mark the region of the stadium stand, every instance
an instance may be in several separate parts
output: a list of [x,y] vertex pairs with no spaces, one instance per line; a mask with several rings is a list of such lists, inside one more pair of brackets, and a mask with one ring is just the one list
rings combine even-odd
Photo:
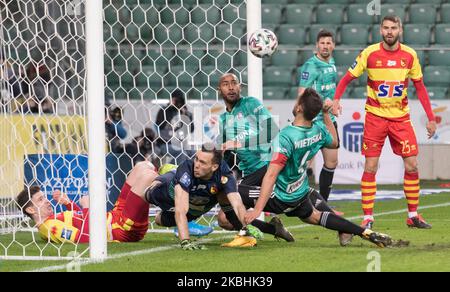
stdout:
[[[401,17],[404,22],[404,43],[416,49],[423,69],[425,83],[430,89],[430,97],[438,99],[449,98],[450,74],[450,4],[448,0],[382,0],[381,16],[368,16],[366,11],[368,0],[262,0],[262,15],[263,27],[271,29],[277,34],[280,44],[279,51],[269,59],[264,60],[264,91],[269,99],[293,98],[296,92],[297,70],[313,53],[317,33],[324,28],[336,33],[337,46],[334,54],[339,76],[351,65],[359,52],[368,45],[380,41],[379,30],[379,22],[384,15],[395,14]],[[130,75],[108,74],[107,79],[108,85],[128,91],[134,86],[144,86],[162,84],[167,87],[173,88],[180,86],[189,88],[195,85],[213,85],[216,74],[230,70],[235,66],[246,66],[246,55],[231,56],[222,51],[217,52],[219,71],[210,74],[198,73],[199,65],[203,71],[215,61],[205,56],[203,51],[195,52],[195,57],[189,57],[192,52],[185,54],[174,53],[174,47],[183,44],[183,40],[193,41],[199,46],[204,45],[206,40],[215,39],[219,42],[224,41],[226,47],[235,47],[245,44],[245,37],[240,38],[245,32],[245,22],[239,22],[233,25],[232,31],[222,23],[245,15],[246,9],[229,6],[222,10],[209,6],[207,0],[198,0],[205,5],[191,9],[197,0],[184,1],[184,6],[179,5],[179,1],[168,0],[171,9],[165,8],[166,0],[149,1],[147,5],[136,6],[136,0],[130,0],[128,7],[105,10],[105,20],[109,25],[104,32],[108,52],[113,59],[112,63],[106,63],[107,73],[113,65],[118,73],[125,66],[142,69],[142,74]],[[127,44],[118,44],[124,34],[130,43],[142,41],[142,49],[136,58],[136,43],[134,55],[126,53]],[[353,82],[349,97],[361,99],[366,77],[361,77],[358,82]],[[152,58],[152,41],[163,45],[165,57]],[[157,72],[146,71],[154,64],[158,66]],[[172,24],[168,30],[159,23],[159,17],[164,24]],[[415,98],[414,90],[410,90],[411,98]],[[117,48],[121,49],[121,54],[117,56]],[[198,26],[187,23],[191,20]],[[221,0],[214,1],[220,5]]]

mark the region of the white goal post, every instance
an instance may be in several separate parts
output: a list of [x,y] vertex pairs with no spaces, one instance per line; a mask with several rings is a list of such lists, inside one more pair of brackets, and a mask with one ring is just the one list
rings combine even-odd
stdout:
[[[223,103],[216,90],[218,78],[222,73],[235,72],[243,82],[243,93],[262,99],[262,61],[246,51],[246,35],[261,27],[261,0],[73,0],[69,1],[49,0],[19,0],[0,2],[0,260],[57,260],[81,257],[99,261],[107,258],[106,210],[111,208],[123,182],[132,165],[141,158],[151,159],[154,164],[173,162],[186,155],[184,145],[197,148],[204,136],[212,135],[218,114],[223,108]],[[62,189],[75,201],[82,195],[90,194],[90,244],[57,244],[41,239],[34,223],[24,215],[14,200],[21,190],[38,184],[49,199],[53,190]],[[187,123],[194,130],[172,132],[170,139],[157,139],[163,135],[162,128],[156,122],[158,112],[167,105],[177,89],[181,90],[193,119]],[[152,153],[126,152],[134,146],[141,147],[149,139],[146,131],[153,132]],[[105,131],[105,120],[112,119],[116,136],[110,138]],[[211,220],[203,219],[200,223],[212,224]],[[60,206],[54,206],[55,212],[63,211]],[[120,138],[119,126],[126,133]],[[119,153],[112,149],[116,147],[123,150]],[[150,229],[156,228],[151,220]],[[164,123],[172,123],[164,117]]]

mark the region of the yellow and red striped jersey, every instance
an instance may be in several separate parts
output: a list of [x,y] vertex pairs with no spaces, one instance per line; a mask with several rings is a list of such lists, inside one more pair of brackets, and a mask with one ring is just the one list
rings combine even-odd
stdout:
[[[74,211],[70,210],[58,213],[51,216],[37,227],[42,239],[56,243],[61,243],[70,242],[78,244],[79,243],[89,243],[89,208],[81,209],[76,207]],[[111,212],[107,212],[107,237],[108,241],[112,241],[111,226],[114,214]]]
[[408,105],[407,90],[409,79],[416,81],[422,79],[423,76],[419,60],[414,49],[402,44],[399,47],[396,51],[387,51],[380,42],[365,48],[357,58],[355,62],[348,70],[351,75],[355,77],[359,77],[366,71],[368,72],[366,111],[378,116],[392,120],[399,121],[408,120],[410,110]]

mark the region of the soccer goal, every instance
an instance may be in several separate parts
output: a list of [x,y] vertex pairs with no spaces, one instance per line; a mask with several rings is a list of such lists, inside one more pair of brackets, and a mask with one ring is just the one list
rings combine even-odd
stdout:
[[[204,142],[214,139],[217,132],[217,118],[224,106],[216,90],[220,75],[229,71],[238,74],[243,84],[243,94],[262,98],[262,62],[246,51],[246,34],[261,27],[261,1],[215,0],[88,0],[57,1],[53,0],[19,0],[0,2],[0,259],[49,260],[71,259],[75,256],[101,260],[107,257],[106,230],[106,211],[112,208],[127,174],[136,162],[146,159],[158,166],[168,163],[177,163],[189,156]],[[76,203],[82,195],[90,194],[90,244],[56,244],[40,238],[35,222],[25,216],[14,200],[20,190],[38,184],[49,199],[55,190],[62,190]],[[185,103],[181,108],[185,114],[172,118],[159,114],[175,96],[181,96]],[[52,201],[54,213],[65,210]],[[201,224],[212,224],[211,219],[203,218]],[[108,128],[113,130],[114,135],[108,135]],[[150,229],[156,228],[151,220]]]

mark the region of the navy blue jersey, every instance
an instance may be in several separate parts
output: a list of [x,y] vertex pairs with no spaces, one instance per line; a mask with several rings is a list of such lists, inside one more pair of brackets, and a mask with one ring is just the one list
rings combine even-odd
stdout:
[[174,188],[178,183],[184,191],[189,192],[189,209],[188,213],[194,216],[200,216],[206,213],[218,203],[217,194],[228,194],[233,192],[237,192],[237,182],[232,172],[226,163],[222,162],[219,168],[214,173],[210,180],[202,180],[194,177],[194,164],[193,160],[187,160],[180,165],[176,171],[169,172],[156,178],[161,184],[154,188],[151,192],[150,199],[150,203],[158,206],[163,210],[173,210],[174,206],[174,199],[175,195]]

